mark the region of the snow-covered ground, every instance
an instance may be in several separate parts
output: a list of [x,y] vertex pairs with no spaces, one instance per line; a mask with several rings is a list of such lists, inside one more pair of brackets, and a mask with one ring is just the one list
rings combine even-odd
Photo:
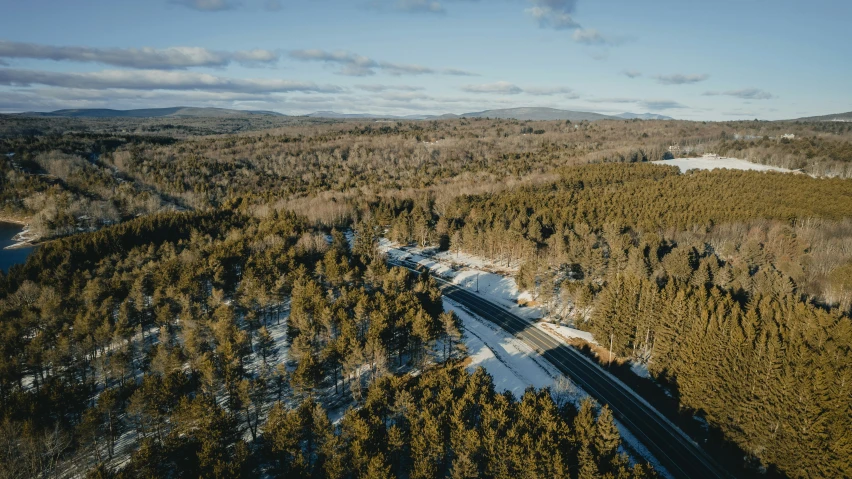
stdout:
[[[495,264],[479,257],[462,253],[448,252],[440,252],[435,248],[402,247],[382,237],[379,242],[379,249],[391,260],[407,260],[428,268],[435,275],[499,305],[517,315],[531,321],[537,327],[551,336],[563,342],[568,342],[572,339],[579,339],[594,345],[598,344],[591,333],[556,323],[554,317],[549,317],[544,309],[537,306],[519,306],[519,300],[525,303],[532,299],[529,292],[519,290],[512,274],[517,269]],[[631,370],[640,377],[650,378],[647,367],[643,364],[631,360]]]
[[[457,303],[445,297],[443,297],[444,310],[455,312],[461,320],[464,333],[464,341],[470,361],[467,368],[472,371],[481,366],[492,376],[497,392],[510,391],[516,398],[520,398],[528,387],[542,388],[550,387],[556,401],[568,401],[579,407],[580,402],[589,396],[586,392],[574,384],[547,361],[543,360],[532,348],[494,324],[473,314]],[[625,444],[629,445],[629,449],[622,449],[635,461],[633,454],[650,463],[662,477],[672,477],[668,472],[645,446],[627,429],[619,421],[615,421]],[[560,333],[568,335],[578,331],[565,327]],[[551,324],[542,330],[553,332]]]
[[515,314],[529,320],[541,319],[547,314],[539,307],[520,306],[518,302],[528,302],[533,299],[528,292],[520,291],[513,277],[508,274],[512,273],[510,268],[505,268],[501,271],[499,266],[477,257],[446,252],[439,252],[434,248],[401,247],[382,237],[379,243],[379,250],[386,254],[389,260],[407,260],[428,268],[434,275],[477,294],[482,297],[501,306]]
[[668,160],[654,161],[654,164],[677,166],[683,172],[694,169],[705,170],[710,170],[720,168],[740,170],[773,171],[791,173],[795,171],[788,169],[754,163],[748,161],[735,158],[717,157],[697,157],[693,158],[680,158]]
[[594,339],[592,333],[552,323],[542,322],[536,322],[536,326],[551,336],[565,342],[571,339],[580,339],[592,344],[598,344]]
[[[532,348],[492,323],[476,316],[457,303],[444,297],[444,310],[455,312],[462,322],[465,335],[465,342],[470,360],[469,369],[473,370],[481,366],[494,378],[495,388],[499,391],[511,391],[516,398],[520,398],[528,387],[542,388],[547,387],[554,388],[557,379],[562,375],[549,363],[541,358]],[[577,389],[576,402],[587,396],[585,392]]]

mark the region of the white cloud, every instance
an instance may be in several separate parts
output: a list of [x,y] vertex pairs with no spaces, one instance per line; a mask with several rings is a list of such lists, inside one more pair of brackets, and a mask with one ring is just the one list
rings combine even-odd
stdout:
[[548,96],[563,95],[569,99],[576,99],[580,97],[573,89],[566,87],[529,87],[524,89],[524,92],[531,95],[540,96]]
[[635,78],[642,76],[642,73],[636,70],[623,70],[622,74],[632,79]]
[[226,0],[171,0],[171,3],[189,8],[194,10],[208,12],[230,10],[236,8],[240,3]]
[[279,54],[273,51],[260,49],[228,52],[210,50],[198,47],[185,47],[181,46],[158,49],[146,47],[140,48],[98,48],[75,46],[56,46],[0,40],[0,58],[12,59],[17,58],[26,59],[101,63],[115,66],[144,69],[182,69],[192,67],[223,67],[233,62],[245,65],[270,64],[279,61]]
[[421,13],[446,13],[440,2],[431,0],[398,0],[396,3],[395,8],[402,11]]
[[669,100],[645,100],[640,102],[641,106],[648,110],[657,110],[678,109],[687,108],[686,106],[679,103],[675,101]]
[[382,61],[377,61],[367,57],[346,51],[337,51],[333,52],[317,49],[309,49],[305,50],[294,50],[290,52],[290,57],[302,61],[315,61],[339,65],[338,74],[350,76],[366,76],[375,75],[378,70],[394,76],[436,74],[455,76],[476,76],[476,74],[458,69],[448,68],[437,69],[415,64],[404,64]]
[[354,86],[358,89],[365,91],[374,92],[397,91],[420,91],[425,89],[423,87],[406,85],[394,85],[372,84],[362,84]]
[[677,85],[698,83],[704,81],[709,78],[708,74],[673,74],[669,75],[656,75],[655,77],[659,83],[669,85]]
[[511,83],[503,81],[487,84],[466,85],[462,87],[461,90],[469,93],[486,93],[509,94],[519,94],[523,92],[523,89]]
[[587,45],[604,46],[611,46],[623,43],[623,39],[607,37],[600,33],[597,29],[578,29],[573,32],[572,39],[578,43]]
[[580,97],[574,90],[568,87],[558,86],[543,86],[523,88],[510,82],[502,81],[483,84],[474,84],[462,86],[460,90],[470,93],[478,93],[507,94],[512,95],[524,93],[535,96],[561,96],[568,99],[576,99]]
[[182,71],[146,70],[127,71],[119,70],[105,70],[97,72],[75,73],[9,69],[0,69],[0,85],[24,87],[39,85],[70,88],[95,89],[107,89],[118,88],[134,90],[194,90],[224,92],[260,93],[281,92],[321,92],[330,93],[342,91],[340,87],[329,85],[320,85],[310,82],[303,82],[275,79],[238,79],[221,77],[210,74]]
[[732,90],[722,92],[716,91],[709,91],[704,93],[705,96],[715,96],[722,95],[734,97],[749,100],[765,100],[775,98],[772,94],[763,90],[755,88],[744,88],[746,89]]
[[572,17],[576,7],[577,0],[529,0],[534,5],[525,11],[530,15],[538,22],[539,26],[543,28],[564,29],[573,29],[581,27]]
[[592,103],[617,103],[621,104],[626,103],[637,103],[643,101],[640,99],[620,97],[606,97],[604,98],[594,98],[586,100]]

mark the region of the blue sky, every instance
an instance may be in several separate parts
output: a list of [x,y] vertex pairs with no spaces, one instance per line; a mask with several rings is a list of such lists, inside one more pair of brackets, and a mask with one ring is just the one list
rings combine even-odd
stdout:
[[847,0],[717,0],[713,1],[635,0],[90,0],[83,2],[53,0],[0,1],[0,112],[70,108],[134,108],[184,105],[273,110],[293,115],[325,110],[390,114],[453,113],[522,106],[542,106],[606,113],[651,112],[695,120],[782,119],[852,110],[850,54],[852,3]]

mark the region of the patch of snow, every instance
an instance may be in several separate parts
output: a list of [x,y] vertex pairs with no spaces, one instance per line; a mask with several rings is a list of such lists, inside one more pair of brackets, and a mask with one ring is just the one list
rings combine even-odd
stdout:
[[666,160],[655,161],[651,163],[665,165],[676,166],[683,172],[696,169],[703,170],[711,170],[720,168],[739,170],[772,171],[790,173],[795,172],[788,169],[755,163],[735,158],[719,157],[695,157],[693,158],[681,158]]
[[638,376],[643,378],[650,379],[651,377],[646,364],[641,363],[634,361],[630,361],[630,368],[632,372]]
[[[449,253],[434,253],[434,248],[425,249],[409,247],[403,247],[396,245],[385,238],[381,238],[379,242],[380,251],[386,254],[389,260],[400,262],[410,262],[427,268],[435,275],[499,305],[513,313],[528,320],[536,320],[546,316],[546,312],[540,307],[519,306],[519,301],[526,303],[532,299],[528,292],[520,291],[513,277],[486,270],[488,262],[469,255],[465,255],[468,262],[463,266],[447,259]],[[456,256],[453,252],[452,257]]]
[[551,336],[562,341],[566,341],[570,339],[579,339],[595,345],[599,344],[594,339],[592,333],[585,331],[556,324],[544,322],[536,322],[535,325],[542,330]]
[[[286,363],[289,355],[289,347],[286,334],[287,328],[287,316],[285,316],[277,325],[275,319],[269,319],[265,327],[273,340],[272,352],[272,356],[267,358],[267,363],[266,368],[272,370],[278,363]],[[255,349],[247,358],[246,369],[256,376],[260,375],[263,366],[263,359],[257,350],[257,344],[254,344]],[[289,315],[289,307],[287,313]]]
[[[467,368],[472,371],[481,365],[492,377],[497,391],[511,391],[516,398],[520,398],[528,387],[542,388],[547,387],[553,388],[557,378],[563,376],[554,367],[544,360],[529,346],[493,324],[474,315],[457,303],[445,297],[443,301],[445,310],[455,312],[461,320],[465,334],[465,342],[471,362]],[[578,389],[580,395],[578,399],[588,396]]]

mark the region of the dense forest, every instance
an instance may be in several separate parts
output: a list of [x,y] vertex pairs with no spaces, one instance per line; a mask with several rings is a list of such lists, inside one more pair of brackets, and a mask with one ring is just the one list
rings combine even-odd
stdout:
[[[26,220],[30,232],[46,242],[0,280],[0,477],[420,477],[656,477],[650,466],[628,458],[608,407],[563,400],[555,391],[529,391],[520,398],[498,392],[485,371],[467,371],[461,319],[444,309],[435,279],[388,266],[376,246],[379,238],[476,255],[516,271],[515,280],[555,321],[591,332],[619,356],[647,365],[656,386],[671,394],[681,411],[700,417],[743,451],[746,470],[772,477],[844,477],[852,475],[852,324],[852,183],[852,129],[847,123],[629,121],[549,122],[474,119],[392,122],[342,121],[296,118],[252,119],[84,120],[3,116],[0,121],[0,217]],[[808,175],[718,170],[685,172],[647,162],[709,152],[800,170]]]
[[432,242],[508,264],[521,263],[515,279],[545,306],[562,301],[572,306],[562,320],[612,341],[615,354],[647,363],[654,377],[676,394],[681,406],[700,413],[764,467],[773,467],[792,477],[843,477],[852,472],[852,442],[847,432],[852,428],[852,325],[850,321],[850,291],[852,187],[845,179],[814,179],[803,175],[724,171],[681,174],[669,166],[609,164],[566,168],[558,181],[548,185],[519,188],[497,194],[461,196],[443,207],[442,215],[423,201],[393,216],[393,207],[387,207],[390,236],[401,242]]
[[[3,360],[0,371],[3,422],[2,477],[27,477],[56,472],[86,472],[93,477],[252,477],[261,472],[277,477],[516,477],[522,470],[536,477],[655,477],[648,465],[631,464],[619,450],[620,438],[609,409],[557,401],[546,391],[530,391],[521,399],[496,393],[490,378],[481,370],[471,375],[453,364],[464,355],[457,317],[441,310],[440,293],[427,276],[419,277],[401,268],[387,269],[367,234],[351,245],[339,231],[327,236],[291,213],[258,218],[244,215],[238,205],[212,213],[165,213],[49,243],[0,281]],[[361,406],[346,411],[337,427],[331,424],[325,409],[338,410],[353,403]],[[414,368],[429,371],[415,378],[404,374]]]
[[[0,168],[0,216],[29,220],[37,237],[49,238],[92,229],[154,211],[214,208],[240,197],[262,208],[287,208],[330,226],[341,226],[363,214],[372,197],[411,197],[419,193],[432,193],[440,202],[464,193],[493,192],[518,185],[547,183],[555,179],[555,170],[568,165],[608,162],[640,162],[712,152],[802,171],[817,176],[847,177],[852,155],[852,128],[846,123],[737,122],[719,123],[671,121],[532,122],[512,120],[465,119],[440,121],[375,122],[276,117],[233,119],[79,119],[0,116],[0,151],[4,154]],[[794,140],[780,138],[783,134],[796,134]]]

